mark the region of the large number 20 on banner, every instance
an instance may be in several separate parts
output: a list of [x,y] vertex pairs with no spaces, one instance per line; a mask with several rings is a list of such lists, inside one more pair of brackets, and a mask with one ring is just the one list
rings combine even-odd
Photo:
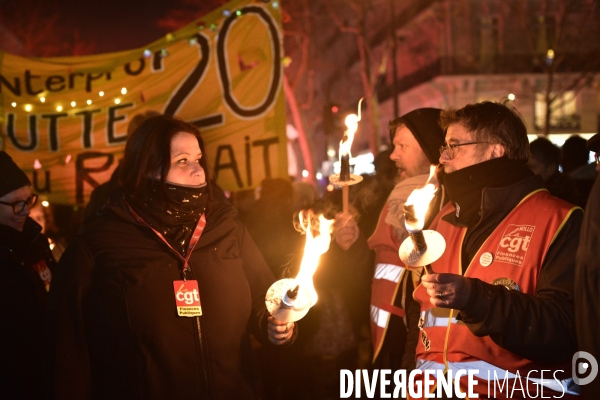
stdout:
[[181,118],[199,127],[205,139],[210,175],[223,189],[233,191],[255,187],[264,177],[282,177],[287,175],[285,132],[285,113],[282,89],[282,38],[278,3],[237,0],[231,2],[189,25],[143,48],[116,53],[79,57],[32,59],[3,54],[0,60],[0,149],[4,149],[31,178],[34,192],[51,201],[74,204],[84,204],[95,186],[109,179],[122,154],[127,137],[127,126],[135,115],[151,110]]

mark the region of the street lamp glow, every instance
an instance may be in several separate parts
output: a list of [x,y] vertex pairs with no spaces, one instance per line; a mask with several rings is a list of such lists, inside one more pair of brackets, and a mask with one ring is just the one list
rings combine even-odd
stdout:
[[100,97],[103,97],[105,93],[103,92],[105,91],[100,91],[99,94]]
[[92,104],[92,100],[90,99],[89,99],[86,101],[87,105],[91,105]]
[[63,107],[59,105],[59,106],[56,107],[56,109],[59,113],[60,112],[63,110]]
[[76,106],[76,102],[74,101],[73,101],[70,103],[71,107],[75,107]]
[[32,108],[31,104],[26,104],[25,107],[24,106],[26,112],[30,112],[32,109]]
[[46,98],[44,97],[40,97],[40,101],[41,103],[45,103]]
[[123,95],[127,94],[127,90],[124,86],[121,90],[121,94]]
[[121,99],[119,98],[115,98],[114,102],[115,104],[119,104],[121,103]]

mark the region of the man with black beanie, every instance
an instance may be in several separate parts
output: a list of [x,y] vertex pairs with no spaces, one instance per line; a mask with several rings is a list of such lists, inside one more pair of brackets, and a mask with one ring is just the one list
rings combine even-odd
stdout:
[[551,195],[544,187],[542,179],[527,168],[530,153],[526,126],[516,110],[499,103],[485,102],[442,111],[440,118],[446,144],[440,151],[440,162],[445,172],[443,183],[450,200],[430,225],[445,238],[446,248],[441,258],[431,265],[435,273],[423,275],[421,283],[413,293],[420,305],[419,338],[416,351],[418,370],[439,371],[454,376],[467,370],[477,382],[468,386],[466,378],[460,381],[462,393],[475,393],[484,398],[511,397],[516,389],[519,397],[533,396],[570,398],[580,391],[572,374],[571,361],[577,349],[573,301],[574,293],[575,257],[583,213],[581,209]]
[[56,264],[49,247],[47,238],[41,234],[41,226],[28,216],[37,199],[37,195],[32,194],[29,179],[6,152],[0,150],[0,398],[44,399],[44,334],[43,330],[46,301],[53,270]]
[[[441,110],[433,108],[421,108],[410,112],[390,122],[389,129],[393,150],[390,156],[397,166],[399,181],[390,194],[380,215],[377,227],[368,242],[370,248],[375,250],[375,271],[371,287],[371,334],[373,346],[373,368],[378,369],[413,369],[415,365],[414,352],[418,334],[418,305],[412,297],[413,288],[418,284],[420,277],[418,273],[407,270],[399,257],[398,251],[401,244],[408,235],[404,222],[404,205],[409,195],[415,188],[424,186],[429,176],[431,166],[438,163],[439,149],[444,143],[444,134],[438,122]],[[441,208],[443,191],[439,190],[430,208],[430,215],[434,217]],[[416,310],[416,316],[408,312],[411,307]]]

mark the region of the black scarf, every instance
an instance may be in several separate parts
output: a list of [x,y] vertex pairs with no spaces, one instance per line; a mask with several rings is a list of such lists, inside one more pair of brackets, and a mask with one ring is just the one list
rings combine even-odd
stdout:
[[534,175],[526,165],[526,161],[512,160],[505,157],[501,157],[473,165],[444,175],[443,182],[449,197],[456,209],[456,221],[460,224],[469,227],[474,226],[479,220],[481,216],[482,199],[483,189],[505,187]]
[[200,217],[205,211],[208,198],[208,185],[201,187],[187,187],[166,183],[163,188],[160,181],[153,179],[146,179],[142,186],[142,190],[135,193],[125,193],[125,199],[137,214],[153,228],[160,232],[179,253],[185,257],[187,248],[196,225]]

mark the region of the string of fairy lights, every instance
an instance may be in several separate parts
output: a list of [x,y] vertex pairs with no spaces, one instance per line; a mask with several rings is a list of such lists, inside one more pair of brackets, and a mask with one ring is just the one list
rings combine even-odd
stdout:
[[[33,111],[33,106],[30,102],[23,105],[24,110],[29,113]],[[60,103],[56,103],[55,109],[57,112],[61,112],[64,110],[64,106]],[[126,95],[128,91],[126,87],[122,87],[120,91],[121,95]],[[42,104],[46,103],[46,96],[40,96],[38,100]],[[114,104],[120,104],[122,100],[119,96],[114,99]],[[72,100],[69,104],[73,108],[77,108],[77,102]],[[90,99],[86,99],[85,104],[89,106],[93,104],[93,101]],[[105,91],[99,91],[98,94],[99,97],[105,97]],[[13,101],[10,105],[14,108],[18,107],[18,103]]]
[[[243,9],[232,11],[228,9],[221,10],[221,21],[206,24],[201,21],[196,21],[197,32],[201,32],[207,29],[212,32],[216,32],[220,24],[224,18],[228,18],[233,15],[239,17],[243,15]],[[78,110],[78,104],[76,100],[66,101],[59,99],[55,99],[53,103],[53,108],[58,112],[68,111],[67,104],[70,105],[72,111],[75,112]],[[191,45],[197,45],[196,30],[191,34],[184,35],[180,40],[186,41]],[[49,101],[47,92],[45,91],[38,95],[37,101],[41,104],[45,104]],[[30,113],[34,111],[34,102],[26,102],[22,104],[24,112]],[[168,33],[164,38],[167,43],[171,44],[177,40],[176,33]],[[145,48],[142,52],[142,56],[147,59],[153,56],[155,52],[149,48]],[[158,51],[161,57],[166,57],[169,55],[166,47],[162,47]],[[270,6],[274,9],[279,9],[279,1],[271,1]],[[83,103],[87,106],[91,106],[95,101],[89,98]],[[129,92],[125,86],[120,89],[120,95],[125,95]],[[113,100],[114,104],[121,104],[122,98],[117,96]],[[16,108],[20,105],[16,101],[10,102],[11,108]],[[105,97],[106,93],[102,90],[97,93],[99,98]],[[269,0],[260,2],[269,3]]]
[[[23,110],[28,114],[36,112],[53,110],[60,113],[64,112],[74,115],[92,105],[112,103],[118,105],[127,100],[123,96],[134,94],[124,86],[115,93],[110,93],[106,90],[99,90],[95,96],[90,96],[84,100],[65,99],[64,96],[52,96],[47,89],[36,95],[36,99],[29,99],[23,102],[11,101],[10,108]],[[142,50],[142,57],[146,59],[156,56],[164,58],[170,56],[167,47],[178,41],[187,41],[191,47],[197,44],[197,34],[207,30],[214,34],[217,32],[224,19],[241,17],[244,13],[244,6],[237,10],[224,9],[220,11],[221,19],[211,23],[206,23],[201,19],[174,33],[167,33],[162,41],[158,41]],[[44,159],[44,166],[37,157],[32,164],[33,170],[48,169],[57,166],[66,166],[75,158],[69,154]],[[278,1],[258,0],[258,2],[267,4],[276,11],[280,6]],[[47,199],[43,199],[42,204],[46,208],[49,204]],[[143,93],[140,93],[140,98],[145,101]]]

